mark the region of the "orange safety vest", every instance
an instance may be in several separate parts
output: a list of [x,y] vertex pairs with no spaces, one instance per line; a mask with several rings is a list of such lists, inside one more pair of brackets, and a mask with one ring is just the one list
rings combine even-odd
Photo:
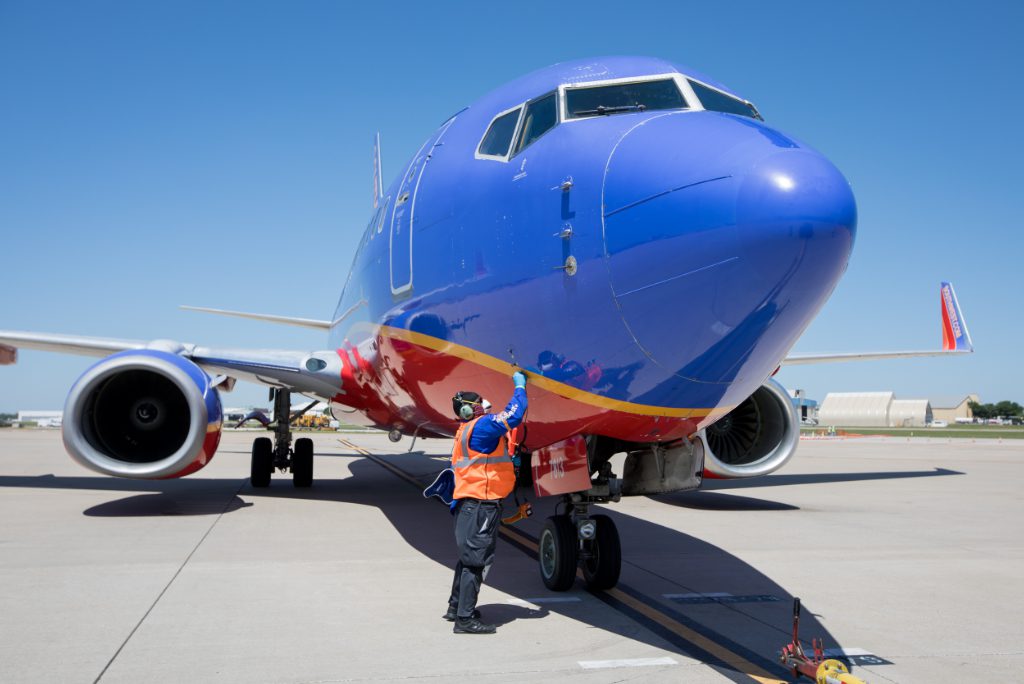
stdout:
[[458,499],[470,498],[482,500],[501,500],[513,491],[515,484],[515,472],[512,460],[508,450],[508,443],[505,434],[501,437],[494,451],[490,453],[480,452],[470,449],[469,440],[474,425],[480,418],[478,417],[467,423],[460,425],[456,434],[452,457],[452,467],[455,473],[455,487],[453,498]]

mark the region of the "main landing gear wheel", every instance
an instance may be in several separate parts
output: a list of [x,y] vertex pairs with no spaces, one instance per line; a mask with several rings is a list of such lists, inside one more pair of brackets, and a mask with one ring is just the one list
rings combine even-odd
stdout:
[[254,439],[252,448],[251,463],[251,473],[250,477],[251,483],[254,488],[264,488],[269,486],[273,469],[273,446],[270,438],[263,437]]
[[596,525],[596,534],[593,540],[584,543],[588,553],[584,555],[581,564],[582,571],[588,590],[605,590],[614,587],[619,579],[621,568],[621,544],[617,529],[611,518],[605,515],[592,515],[591,519]]
[[574,582],[577,565],[577,552],[578,542],[576,529],[568,515],[556,515],[547,518],[540,536],[539,545],[539,563],[542,580],[547,588],[553,591],[564,591],[569,589]]
[[283,388],[272,388],[269,397],[274,403],[274,439],[263,437],[257,438],[253,441],[250,479],[253,487],[264,488],[269,486],[274,470],[291,471],[294,487],[307,488],[313,484],[313,441],[308,438],[297,439],[292,447],[291,423],[315,405],[316,401],[292,414],[290,407],[290,391]]
[[313,441],[308,438],[298,438],[294,444],[294,451],[292,456],[291,467],[294,487],[301,488],[306,488],[312,486],[313,476]]

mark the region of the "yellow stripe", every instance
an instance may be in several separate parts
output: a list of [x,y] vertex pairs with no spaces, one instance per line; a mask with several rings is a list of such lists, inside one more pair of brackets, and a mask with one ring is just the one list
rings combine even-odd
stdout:
[[628,594],[618,589],[613,588],[605,591],[612,597],[625,604],[719,659],[737,671],[763,684],[786,684],[786,681],[773,677],[757,666],[701,634],[683,625]]
[[404,341],[465,360],[506,375],[510,375],[516,371],[521,371],[530,378],[531,383],[545,390],[569,399],[601,408],[639,415],[684,418],[703,418],[711,414],[722,415],[731,410],[733,406],[713,408],[673,408],[633,403],[597,395],[539,375],[468,347],[417,332],[386,326],[380,326],[380,333],[388,337]]
[[[613,588],[604,591],[609,595],[719,659],[737,671],[762,684],[786,684],[786,681],[775,678],[757,666],[701,634],[684,626],[667,615],[626,593],[618,589]],[[499,533],[539,554],[538,545],[523,535],[509,528],[501,527]],[[576,576],[583,580],[582,571],[578,570]]]
[[[772,676],[756,665],[701,634],[679,623],[668,615],[616,588],[604,590],[609,595],[702,649],[730,666],[736,671],[762,684],[787,684],[785,680],[781,680]],[[499,528],[499,534],[539,554],[538,544],[512,528],[503,526]],[[370,455],[371,459],[393,473],[419,487],[421,484],[403,470],[374,455]],[[346,440],[338,439],[344,444],[368,454],[366,450]],[[583,579],[582,570],[577,570],[577,578]]]
[[342,438],[338,438],[338,441],[350,449],[362,455],[372,455],[369,451],[347,440]]

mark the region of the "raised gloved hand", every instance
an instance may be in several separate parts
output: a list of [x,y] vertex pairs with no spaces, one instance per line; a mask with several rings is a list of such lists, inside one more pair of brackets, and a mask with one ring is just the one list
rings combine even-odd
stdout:
[[512,377],[514,384],[515,388],[525,388],[527,383],[527,378],[525,374],[520,371],[516,371]]

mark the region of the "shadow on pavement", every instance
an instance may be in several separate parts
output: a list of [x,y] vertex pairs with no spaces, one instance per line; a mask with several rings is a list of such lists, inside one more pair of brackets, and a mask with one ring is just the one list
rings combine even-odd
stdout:
[[[779,648],[789,640],[793,595],[761,571],[723,549],[692,535],[620,512],[614,505],[600,508],[614,519],[622,537],[624,564],[619,596],[640,597],[644,603],[686,628],[682,631],[670,629],[601,591],[594,595],[616,611],[603,610],[585,600],[545,604],[542,611],[509,604],[484,605],[485,619],[502,625],[520,619],[537,619],[554,612],[632,640],[675,651],[705,661],[735,679],[738,670],[679,634],[699,634],[781,679],[789,675],[773,660]],[[261,498],[272,497],[364,505],[380,509],[397,532],[417,552],[450,569],[456,557],[451,518],[447,508],[429,499],[366,456],[323,450],[317,457],[345,457],[352,476],[341,479],[318,478],[311,489],[296,489],[281,475],[267,489],[256,490],[241,478],[136,481],[102,477],[0,476],[0,487],[123,492],[129,496],[87,508],[82,514],[98,517],[223,514],[258,505]],[[932,471],[768,476],[755,481],[706,481],[709,490],[751,487],[957,475],[957,471],[936,468]],[[712,491],[657,496],[656,500],[675,506],[712,510],[761,512],[797,510],[789,504]],[[525,598],[550,596],[536,572],[523,573],[523,559],[511,563],[510,555],[521,552],[504,542],[486,584],[512,596]],[[411,473],[425,486],[439,472],[444,454],[413,453],[379,457]],[[830,634],[811,606],[806,606],[801,628],[804,638],[819,637],[832,649],[842,645]],[[549,498],[534,502],[535,515],[515,528],[535,539],[556,502]],[[437,593],[439,617],[444,608],[449,585],[426,588]],[[725,591],[740,600],[703,599],[702,595]],[[585,598],[584,588],[578,581],[570,594]],[[692,598],[671,599],[666,594]]]
[[698,490],[699,491],[655,495],[650,498],[658,502],[686,508],[701,510],[741,511],[772,511],[799,510],[799,507],[785,503],[750,497]]
[[708,479],[704,480],[701,491],[709,491],[755,487],[763,487],[867,481],[938,477],[954,475],[963,475],[967,473],[944,468],[934,468],[932,470],[910,471],[866,472],[844,473],[776,474],[746,479],[718,480]]

